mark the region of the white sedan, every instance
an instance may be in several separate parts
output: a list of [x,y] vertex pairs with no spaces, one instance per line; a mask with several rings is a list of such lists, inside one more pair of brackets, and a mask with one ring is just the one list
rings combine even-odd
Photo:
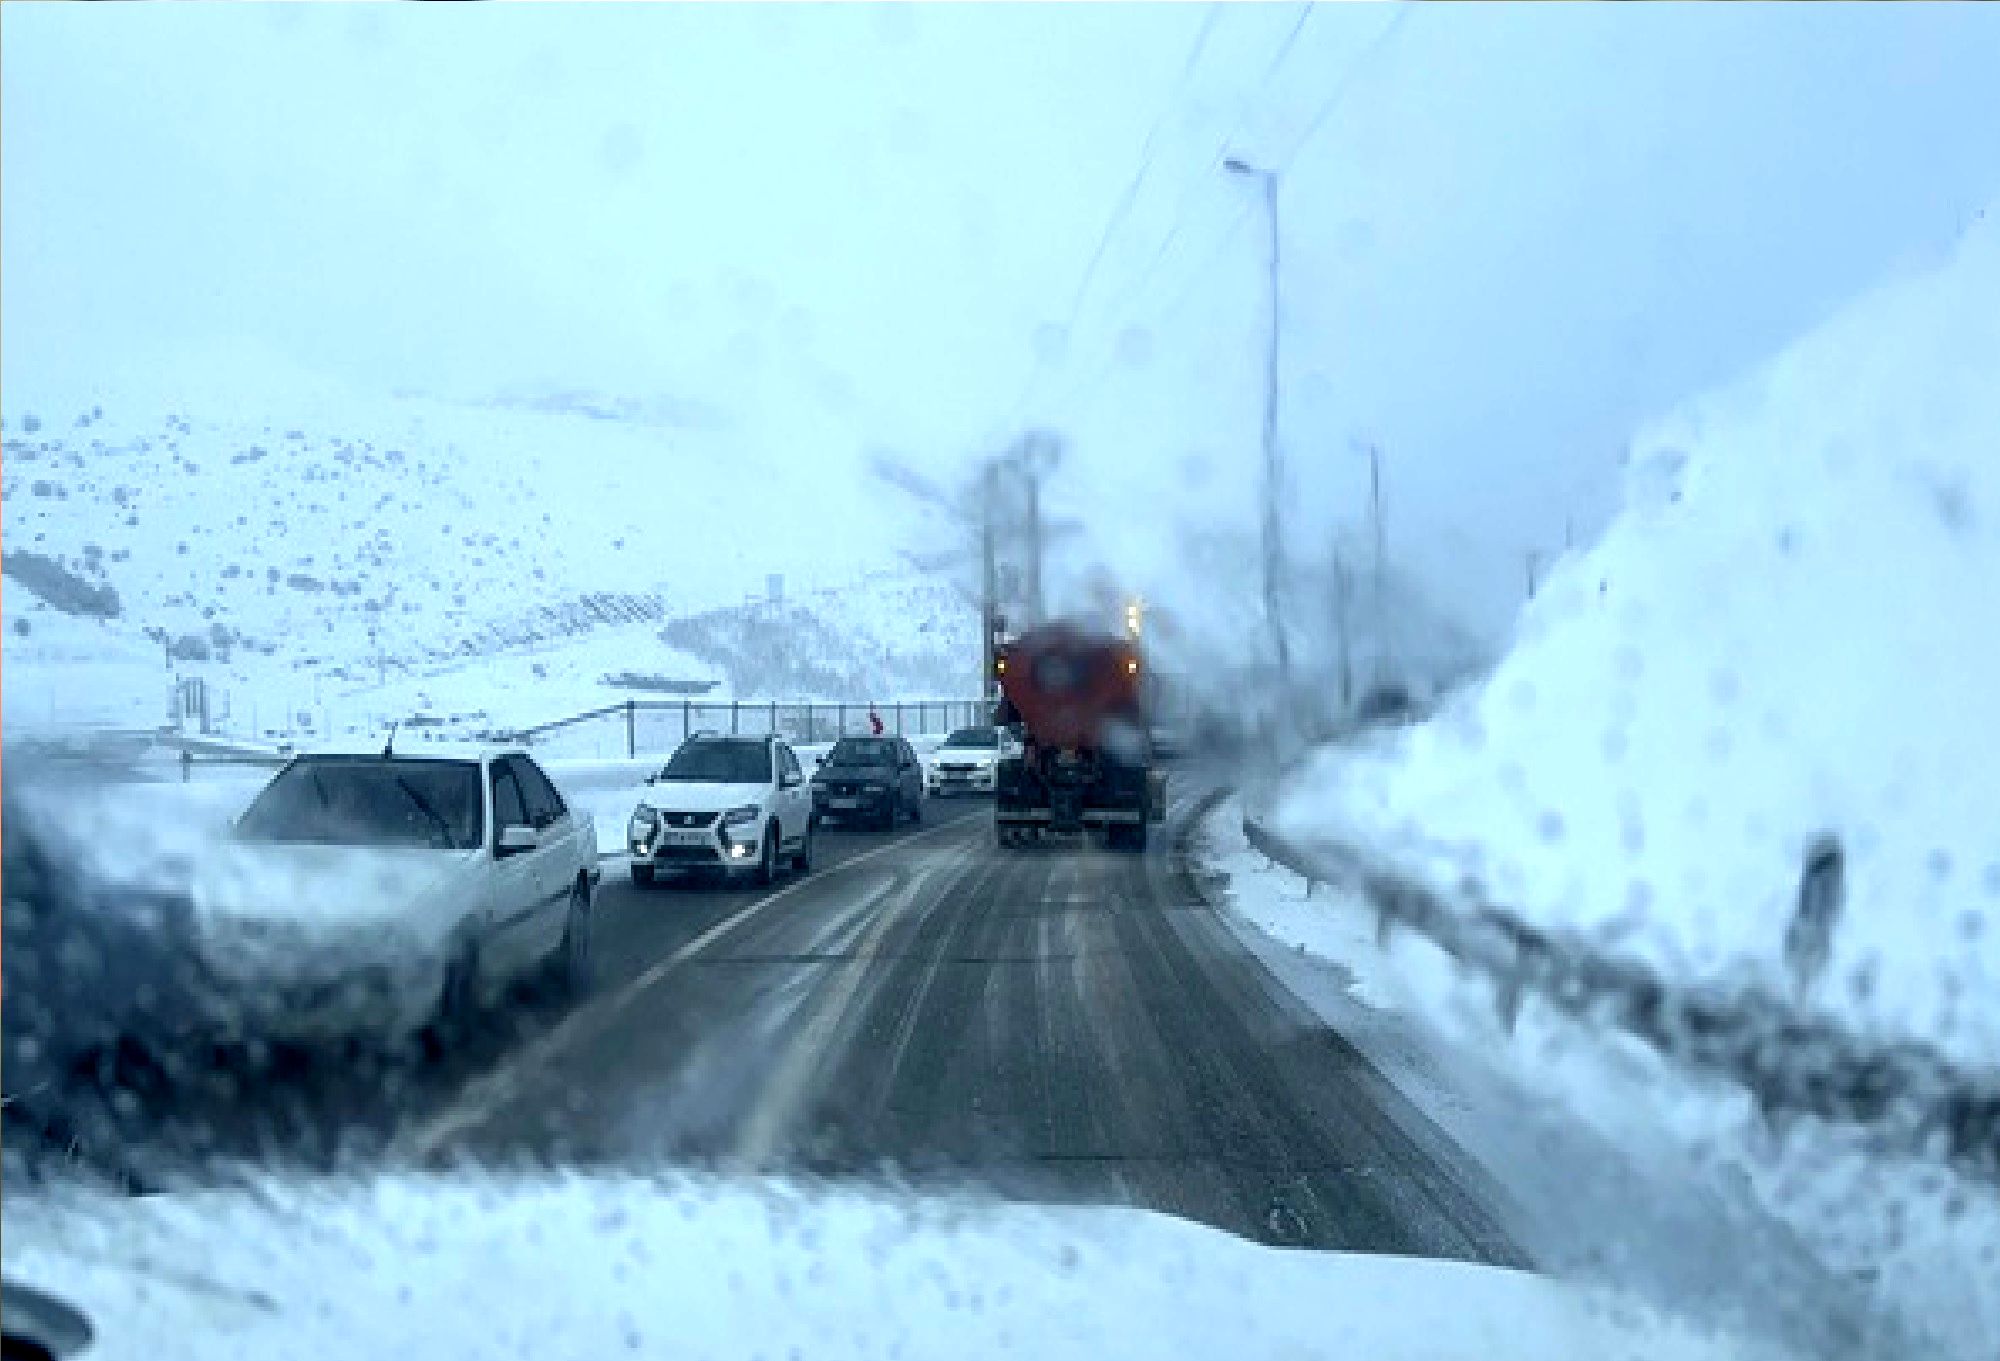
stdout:
[[570,808],[538,765],[520,750],[427,747],[414,753],[328,753],[297,756],[277,774],[238,819],[224,847],[198,870],[193,893],[195,945],[217,1003],[208,1021],[255,1038],[292,1040],[371,1035],[392,1038],[448,1035],[518,979],[545,972],[575,991],[588,986],[592,891],[599,875],[592,816]]
[[996,787],[998,762],[1005,756],[1019,753],[1001,728],[991,726],[974,726],[953,731],[936,750],[927,765],[926,785],[930,795],[940,797],[961,793],[992,794]]

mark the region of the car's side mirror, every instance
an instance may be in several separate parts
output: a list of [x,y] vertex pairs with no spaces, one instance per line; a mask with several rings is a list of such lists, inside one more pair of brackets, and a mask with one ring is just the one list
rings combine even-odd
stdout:
[[821,766],[826,765],[828,758],[828,754],[822,753],[815,758],[815,764]]
[[501,829],[496,845],[496,858],[504,858],[536,850],[539,845],[539,837],[534,828],[523,825],[512,825]]
[[659,777],[657,771],[649,774],[645,777],[644,783],[648,786],[653,786],[658,783]]

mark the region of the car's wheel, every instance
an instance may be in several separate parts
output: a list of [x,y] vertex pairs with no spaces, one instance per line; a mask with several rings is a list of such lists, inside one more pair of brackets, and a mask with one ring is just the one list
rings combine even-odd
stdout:
[[477,947],[467,943],[461,955],[448,966],[435,1015],[422,1034],[421,1040],[425,1056],[433,1060],[440,1059],[468,1034],[476,1016],[480,989]]
[[758,866],[755,873],[755,883],[761,887],[768,887],[775,881],[777,856],[778,826],[775,821],[768,824],[764,831]]
[[913,801],[910,810],[910,820],[913,825],[921,824],[923,820],[923,796],[920,792]]
[[816,819],[809,818],[799,851],[793,856],[792,867],[797,874],[808,874],[812,867],[813,844],[816,830]]
[[630,875],[633,885],[642,889],[650,888],[654,886],[656,878],[654,865],[647,865],[633,864],[630,868]]
[[593,926],[590,889],[586,880],[579,877],[570,894],[564,934],[555,961],[562,989],[569,997],[581,996],[589,990],[594,975]]

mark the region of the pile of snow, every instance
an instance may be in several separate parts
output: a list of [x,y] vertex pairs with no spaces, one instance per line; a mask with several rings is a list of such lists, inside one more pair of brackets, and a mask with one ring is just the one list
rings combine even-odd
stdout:
[[1374,747],[1323,751],[1278,799],[1273,823],[1289,836],[1361,844],[1450,889],[1467,883],[1537,923],[1649,961],[1671,977],[1790,986],[1785,943],[1810,848],[1830,837],[1845,857],[1846,898],[1812,999],[1866,1034],[1926,1037],[1964,1061],[1991,1066],[2000,1049],[2000,846],[1991,811],[2000,747],[2000,222],[1987,213],[1946,264],[1891,282],[1857,301],[1735,388],[1691,405],[1640,440],[1626,509],[1595,548],[1564,560],[1523,615],[1515,647],[1488,682],[1426,726]]
[[1620,1295],[1468,1263],[1272,1250],[1193,1224],[1135,1210],[1044,1209],[758,1184],[591,1177],[510,1181],[385,1178],[370,1185],[261,1183],[242,1190],[130,1200],[8,1193],[3,1256],[8,1280],[51,1293],[90,1317],[94,1357],[402,1355],[468,1357],[663,1355],[695,1357],[1342,1357],[1541,1361],[1572,1356],[1684,1361],[1769,1355],[1711,1337]]
[[1544,1269],[1612,1284],[1682,1314],[1781,1337],[1805,1355],[1935,1356],[1987,1361],[2000,1334],[2000,1189],[1948,1176],[1929,1160],[1873,1149],[1866,1132],[1799,1123],[1778,1134],[1756,1117],[1745,1092],[1700,1078],[1631,1037],[1589,1025],[1531,995],[1510,1024],[1502,1020],[1496,980],[1465,970],[1422,934],[1407,930],[1378,935],[1378,910],[1357,890],[1313,886],[1249,848],[1234,799],[1218,806],[1197,837],[1204,871],[1223,880],[1230,915],[1252,928],[1242,936],[1284,982],[1509,1189],[1519,1240]]

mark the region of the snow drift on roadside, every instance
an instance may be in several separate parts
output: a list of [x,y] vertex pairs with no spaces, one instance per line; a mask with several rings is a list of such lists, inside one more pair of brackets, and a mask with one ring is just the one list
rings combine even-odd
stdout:
[[1363,839],[1448,884],[1475,877],[1486,892],[1547,926],[1584,931],[1681,976],[1778,979],[1807,847],[1835,836],[1846,857],[1847,898],[1817,999],[1877,1033],[1922,1034],[1979,1063],[2000,1053],[2000,845],[1991,790],[2000,762],[2000,225],[1987,213],[1950,261],[1866,295],[1736,387],[1687,407],[1638,443],[1626,509],[1595,548],[1565,560],[1523,615],[1515,648],[1486,685],[1429,725],[1370,753],[1324,752],[1283,799],[1276,817],[1289,834]]
[[370,1185],[266,1183],[236,1191],[118,1201],[8,1194],[5,1238],[7,1279],[52,1292],[89,1315],[98,1338],[92,1357],[407,1355],[411,1356],[964,1357],[1189,1357],[1546,1358],[1580,1356],[1655,1360],[1763,1356],[1700,1334],[1626,1297],[1496,1268],[1383,1256],[1291,1252],[1261,1247],[1192,1223],[1134,1210],[1046,1209],[791,1187],[611,1177],[504,1181],[388,1178]]

